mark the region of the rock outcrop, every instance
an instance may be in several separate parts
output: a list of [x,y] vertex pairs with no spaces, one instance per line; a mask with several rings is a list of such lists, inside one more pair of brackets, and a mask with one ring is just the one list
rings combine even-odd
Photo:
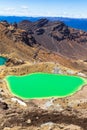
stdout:
[[30,34],[29,34],[24,30],[19,29],[18,30],[17,25],[15,22],[13,25],[9,24],[5,21],[4,21],[0,23],[1,25],[1,27],[2,25],[4,29],[5,28],[3,32],[3,34],[7,36],[7,37],[11,39],[15,42],[23,42],[28,45],[31,46],[33,46],[33,44],[36,44],[36,41],[34,37]]

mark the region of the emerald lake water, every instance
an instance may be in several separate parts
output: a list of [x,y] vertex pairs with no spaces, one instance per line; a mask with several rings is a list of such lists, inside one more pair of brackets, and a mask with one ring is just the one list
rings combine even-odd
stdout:
[[7,58],[0,56],[0,66],[5,64],[7,60]]
[[38,73],[35,73],[31,74],[23,76],[7,76],[5,79],[6,82],[9,90],[10,90],[10,92],[16,96],[24,99],[39,98],[56,97],[64,97],[69,96],[75,93],[79,90],[80,90],[82,86],[86,84],[86,80],[83,78],[76,76],[61,75],[55,74]]

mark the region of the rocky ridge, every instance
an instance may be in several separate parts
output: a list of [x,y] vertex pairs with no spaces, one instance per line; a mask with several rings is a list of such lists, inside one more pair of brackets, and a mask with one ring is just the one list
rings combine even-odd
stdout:
[[52,22],[46,19],[42,19],[36,22],[24,21],[23,21],[18,24],[18,28],[26,30],[29,34],[33,34],[32,35],[39,44],[43,46],[47,49],[51,50],[53,52],[60,53],[60,54],[70,58],[77,59],[83,59],[85,60],[87,58],[85,54],[87,54],[87,32],[82,32],[84,31],[74,29],[67,26],[62,22],[58,21],[54,21]]

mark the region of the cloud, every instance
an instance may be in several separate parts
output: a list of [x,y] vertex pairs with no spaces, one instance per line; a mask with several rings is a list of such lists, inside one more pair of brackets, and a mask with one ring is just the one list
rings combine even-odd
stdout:
[[20,16],[29,16],[30,15],[30,11],[28,6],[22,5],[23,6],[15,7],[16,8],[10,7],[0,9],[0,15],[13,16],[11,15]]
[[10,8],[5,8],[4,11],[14,11],[15,9],[16,8],[12,8],[8,7]]
[[24,9],[29,9],[29,7],[25,5],[22,5],[21,8]]
[[7,5],[7,6],[3,8],[1,5],[0,11],[0,15],[13,16],[13,15],[18,16],[52,16],[53,17],[54,16],[59,17],[63,16],[61,17],[65,17],[80,18],[87,18],[87,17],[86,13],[80,12],[76,13],[76,10],[74,10],[70,12],[69,12],[66,10],[60,10],[54,11],[56,10],[52,11],[48,10],[42,10],[41,8],[41,10],[34,8],[32,8],[26,5],[21,5],[13,6]]

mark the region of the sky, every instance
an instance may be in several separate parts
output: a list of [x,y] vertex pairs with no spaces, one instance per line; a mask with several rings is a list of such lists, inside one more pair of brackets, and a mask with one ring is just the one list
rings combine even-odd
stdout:
[[60,17],[64,17],[79,18],[87,18],[87,0],[0,0],[0,15],[7,16],[36,16],[34,17],[43,16]]

